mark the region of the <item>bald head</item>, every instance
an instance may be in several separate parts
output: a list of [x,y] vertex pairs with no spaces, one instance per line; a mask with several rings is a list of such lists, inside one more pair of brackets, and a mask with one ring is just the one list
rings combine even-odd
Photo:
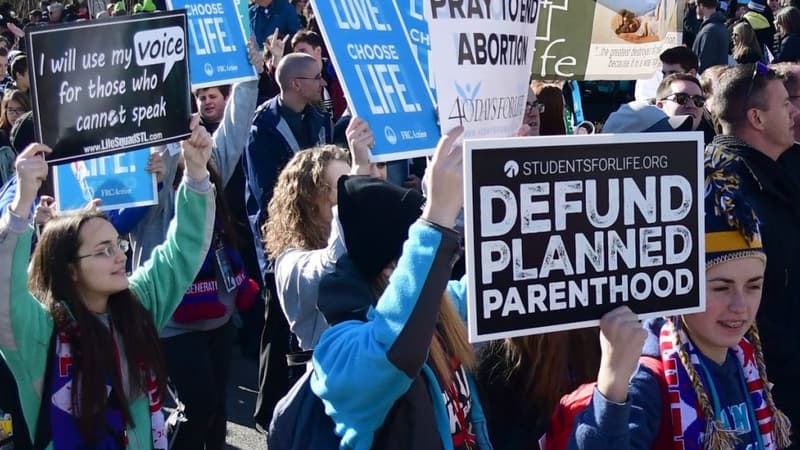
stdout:
[[291,81],[295,78],[301,76],[306,76],[317,68],[318,61],[313,56],[302,53],[291,53],[281,59],[276,70],[276,78],[282,92],[286,92]]

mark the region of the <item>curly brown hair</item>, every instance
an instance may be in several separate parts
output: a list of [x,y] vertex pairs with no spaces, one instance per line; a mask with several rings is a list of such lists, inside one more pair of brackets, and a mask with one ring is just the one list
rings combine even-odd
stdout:
[[309,250],[325,247],[330,232],[330,224],[322,220],[318,205],[318,200],[327,196],[333,187],[326,184],[324,177],[325,170],[330,162],[336,160],[350,163],[346,150],[334,145],[326,145],[298,152],[287,164],[279,176],[275,186],[273,196],[268,206],[268,219],[262,226],[262,234],[264,238],[266,254],[271,258],[275,258],[290,248]]

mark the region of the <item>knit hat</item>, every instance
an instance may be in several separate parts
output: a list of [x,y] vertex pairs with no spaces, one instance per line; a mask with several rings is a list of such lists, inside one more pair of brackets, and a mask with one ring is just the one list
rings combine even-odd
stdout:
[[372,281],[393,261],[398,259],[402,251],[403,243],[407,240],[409,227],[420,217],[425,200],[421,194],[414,190],[399,187],[382,180],[366,176],[343,176],[338,181],[338,213],[348,255],[356,268],[367,280]]
[[754,11],[755,11],[760,13],[765,11],[766,4],[765,4],[764,0],[750,0],[747,4],[748,9]]
[[602,133],[625,133],[648,132],[687,131],[691,131],[693,123],[691,116],[682,115],[670,117],[661,109],[644,101],[634,101],[623,105],[609,116],[602,129]]
[[706,268],[731,260],[754,256],[766,261],[766,256],[762,244],[758,218],[748,203],[739,185],[739,178],[735,170],[742,163],[732,157],[717,160],[712,164],[706,163],[705,226]]

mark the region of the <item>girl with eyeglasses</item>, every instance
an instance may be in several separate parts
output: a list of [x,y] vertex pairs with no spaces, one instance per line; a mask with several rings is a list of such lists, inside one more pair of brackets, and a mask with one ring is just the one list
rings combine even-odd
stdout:
[[9,90],[4,95],[0,104],[0,146],[10,145],[10,132],[16,120],[31,109],[29,97],[26,93],[18,90]]
[[30,144],[16,160],[18,187],[14,200],[0,220],[0,355],[6,361],[17,382],[25,419],[35,448],[60,449],[94,448],[101,449],[167,449],[166,428],[160,405],[167,376],[157,333],[171,316],[200,267],[210,243],[215,210],[214,193],[206,166],[211,153],[211,140],[196,116],[190,125],[193,134],[182,145],[186,163],[186,173],[176,196],[176,213],[165,242],[155,249],[149,263],[128,276],[125,269],[127,244],[103,214],[93,209],[58,217],[47,224],[34,251],[28,272],[32,232],[30,213],[37,191],[47,176],[48,166],[43,156],[52,150],[41,144]]
[[23,92],[15,90],[7,91],[0,102],[0,187],[13,175],[14,163],[16,156],[16,152],[10,141],[11,130],[16,120],[26,112],[30,110],[30,105],[28,96]]

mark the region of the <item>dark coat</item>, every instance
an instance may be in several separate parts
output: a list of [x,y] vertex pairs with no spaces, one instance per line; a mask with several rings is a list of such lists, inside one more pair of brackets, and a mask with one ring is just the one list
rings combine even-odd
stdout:
[[260,228],[267,217],[267,207],[273,195],[273,188],[282,169],[298,150],[302,150],[298,142],[310,141],[312,146],[332,143],[332,136],[330,116],[311,106],[306,107],[306,124],[310,134],[303,139],[295,137],[290,127],[281,115],[278,95],[261,105],[256,111],[248,144],[244,152],[244,170],[246,178],[245,203],[256,246],[261,273],[265,273],[267,265],[263,252]]
[[698,56],[699,64],[698,73],[702,73],[706,68],[716,65],[727,65],[728,61],[728,53],[730,45],[730,36],[727,28],[725,25],[725,16],[719,12],[716,13],[704,21],[701,25],[693,44],[692,50]]
[[773,63],[784,62],[796,62],[800,61],[800,35],[796,34],[790,34],[783,37],[781,40],[780,48],[774,59]]

